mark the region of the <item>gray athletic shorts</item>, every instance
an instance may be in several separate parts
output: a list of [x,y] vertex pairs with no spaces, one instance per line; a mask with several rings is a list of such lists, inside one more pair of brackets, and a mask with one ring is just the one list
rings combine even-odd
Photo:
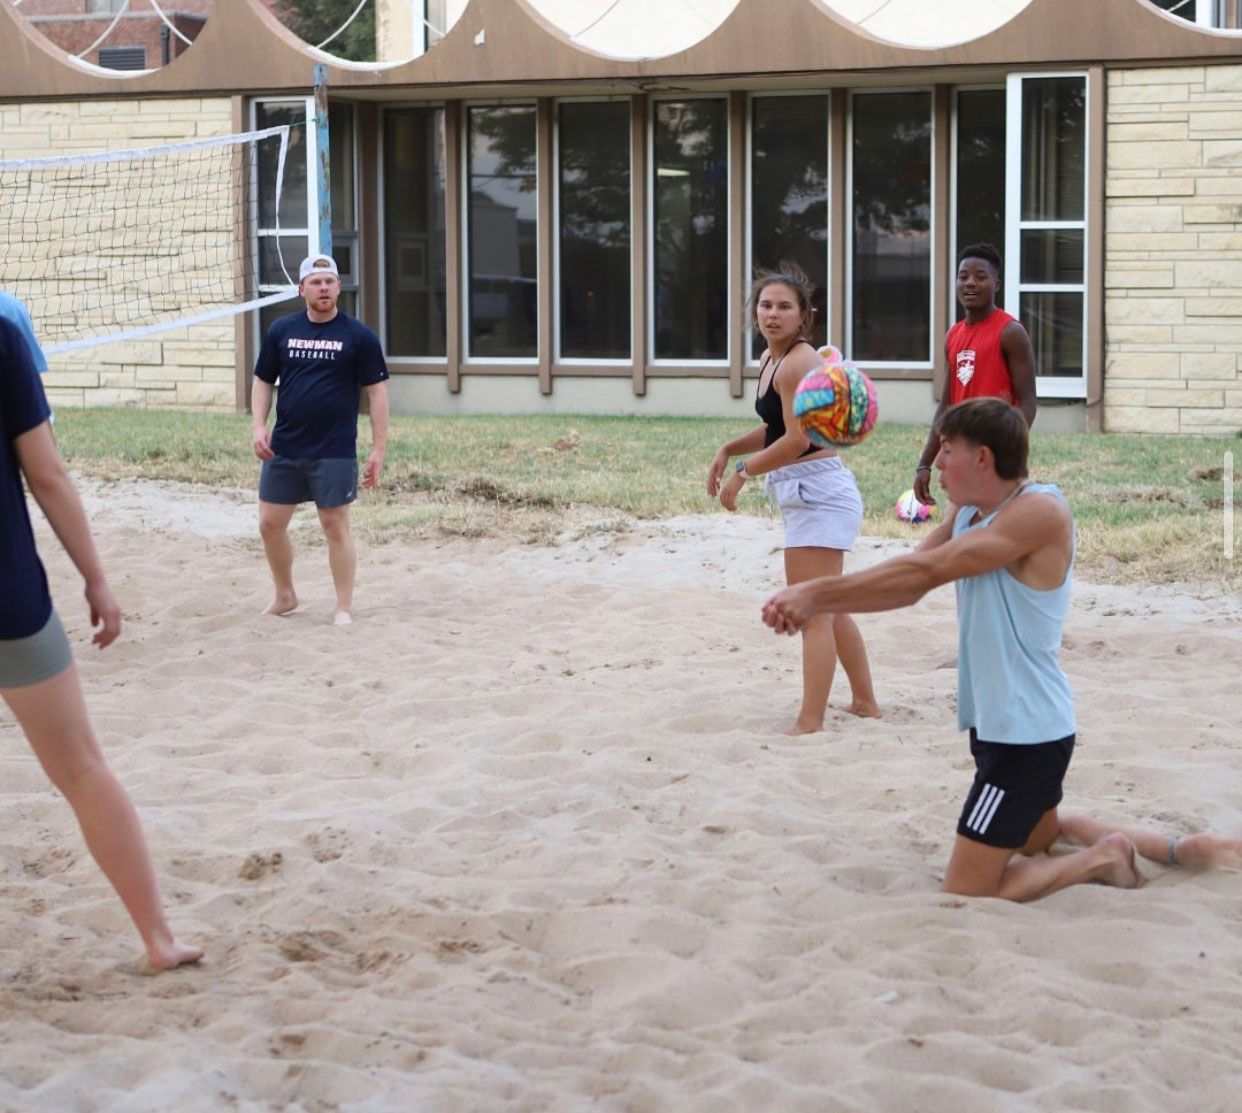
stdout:
[[785,548],[814,547],[847,551],[851,549],[860,531],[863,515],[863,503],[854,477],[838,456],[795,462],[765,475],[765,489],[769,498],[780,510],[785,530]]
[[45,626],[37,634],[17,639],[0,639],[0,689],[30,686],[58,675],[71,665],[73,659],[69,641],[57,612],[53,609]]
[[313,501],[319,509],[330,509],[353,502],[357,497],[358,464],[356,458],[332,459],[291,459],[278,456],[263,462],[259,484],[259,499],[264,502],[287,505]]

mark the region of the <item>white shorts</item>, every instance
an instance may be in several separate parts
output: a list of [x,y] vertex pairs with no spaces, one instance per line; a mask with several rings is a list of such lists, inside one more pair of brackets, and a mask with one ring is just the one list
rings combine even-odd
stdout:
[[851,549],[860,531],[863,514],[863,502],[853,474],[844,466],[839,457],[828,457],[793,463],[765,475],[765,491],[770,501],[780,509],[784,526],[786,548],[815,547],[847,551]]

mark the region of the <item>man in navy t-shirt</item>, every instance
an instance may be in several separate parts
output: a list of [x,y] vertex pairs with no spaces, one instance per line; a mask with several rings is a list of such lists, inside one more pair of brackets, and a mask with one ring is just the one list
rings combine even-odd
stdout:
[[[287,530],[297,504],[314,500],[327,542],[336,596],[334,624],[343,625],[352,622],[352,601],[357,559],[349,522],[349,504],[356,499],[358,474],[356,441],[360,394],[367,391],[373,446],[364,471],[364,487],[377,489],[385,457],[388,428],[387,367],[376,333],[336,308],[341,291],[337,265],[330,255],[315,255],[301,262],[298,289],[307,309],[279,319],[268,330],[255,367],[252,391],[253,449],[263,462],[259,485],[260,530],[276,591],[266,614],[288,615],[299,604],[292,582],[293,553]],[[275,428],[269,432],[267,422],[276,383],[280,383]]]

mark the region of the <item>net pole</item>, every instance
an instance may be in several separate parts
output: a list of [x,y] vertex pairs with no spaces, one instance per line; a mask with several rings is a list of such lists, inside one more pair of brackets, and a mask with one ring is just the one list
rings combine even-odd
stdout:
[[316,144],[316,170],[318,213],[318,243],[315,249],[317,253],[331,256],[332,252],[332,235],[330,155],[327,65],[317,62],[313,68]]

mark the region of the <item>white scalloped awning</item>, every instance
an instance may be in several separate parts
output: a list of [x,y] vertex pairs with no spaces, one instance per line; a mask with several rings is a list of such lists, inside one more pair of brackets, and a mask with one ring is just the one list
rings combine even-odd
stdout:
[[530,6],[578,45],[612,58],[639,59],[663,57],[689,48],[715,31],[737,5],[738,0],[527,0]]

